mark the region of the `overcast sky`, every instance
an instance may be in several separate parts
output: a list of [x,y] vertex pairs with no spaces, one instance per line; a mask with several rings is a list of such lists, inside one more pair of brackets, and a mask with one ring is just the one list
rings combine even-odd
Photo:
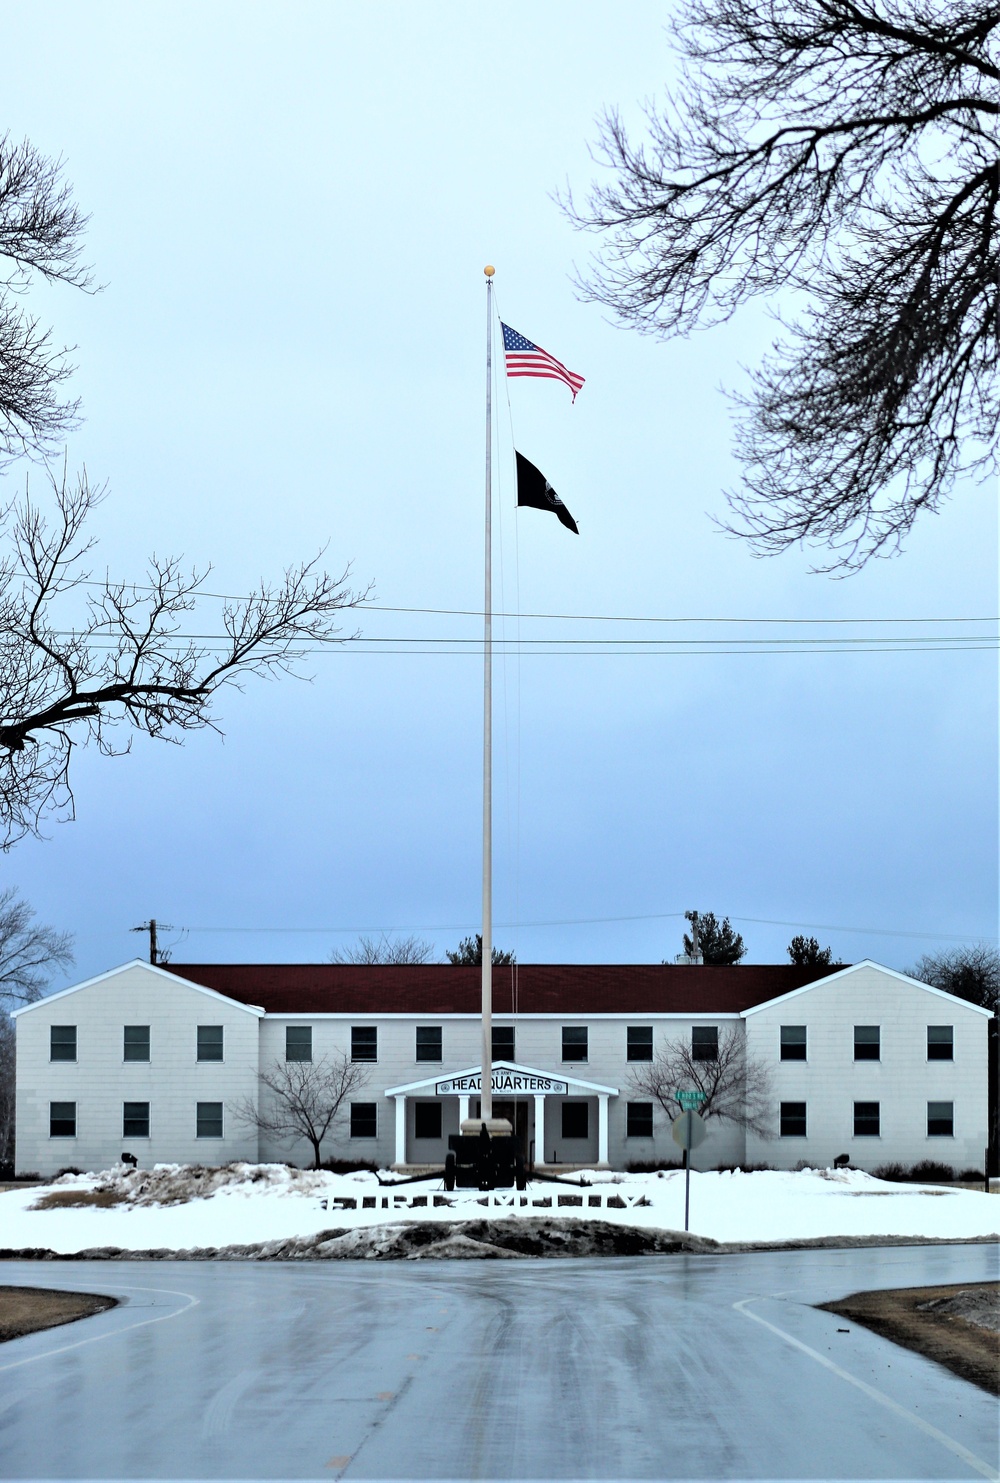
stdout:
[[[996,490],[968,483],[917,528],[903,555],[843,581],[812,574],[809,552],[761,561],[712,525],[738,475],[725,387],[737,389],[773,333],[764,305],[692,340],[660,344],[618,327],[573,295],[572,275],[594,246],[571,229],[552,198],[566,184],[585,193],[599,112],[615,103],[632,122],[672,75],[661,4],[267,4],[3,3],[5,129],[64,161],[89,227],[86,247],[104,292],[37,289],[31,304],[75,350],[86,420],[68,454],[110,491],[94,520],[97,570],[140,581],[150,551],[213,566],[210,591],[237,594],[321,548],[382,606],[355,616],[367,640],[313,656],[311,684],[253,682],[219,704],[226,740],[205,732],[176,747],[141,740],[119,761],[82,753],[76,763],[77,820],[15,847],[0,866],[47,922],[75,933],[79,979],[141,953],[130,927],[156,916],[177,961],[319,961],[363,931],[416,931],[442,953],[479,924],[481,663],[475,648],[476,618],[416,611],[482,609],[484,263],[493,262],[502,317],[588,378],[576,404],[557,382],[509,382],[516,445],[545,471],[581,526],[577,538],[542,511],[514,512],[506,383],[499,384],[495,594],[506,612],[681,619],[653,625],[511,618],[506,636],[545,641],[496,669],[496,939],[526,961],[658,961],[679,952],[685,908],[729,914],[756,962],[781,961],[794,932],[814,934],[843,958],[906,967],[922,952],[997,934],[996,652],[883,652],[886,636],[997,633]],[[691,654],[592,649],[593,639],[695,639]],[[802,653],[744,652],[776,637],[795,638]],[[217,631],[219,603],[208,598],[191,631]],[[843,652],[845,635],[869,640],[870,653]],[[590,640],[557,654],[553,639]]]

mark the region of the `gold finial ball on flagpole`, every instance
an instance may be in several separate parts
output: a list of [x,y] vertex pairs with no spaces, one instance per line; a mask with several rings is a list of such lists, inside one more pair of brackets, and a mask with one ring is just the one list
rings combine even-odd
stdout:
[[489,264],[484,267],[484,273],[487,278],[491,278],[495,273],[495,267],[491,264]]

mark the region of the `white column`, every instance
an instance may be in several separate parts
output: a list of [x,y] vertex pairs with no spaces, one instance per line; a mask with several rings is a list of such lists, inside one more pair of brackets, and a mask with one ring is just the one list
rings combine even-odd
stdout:
[[468,1120],[469,1116],[470,1100],[469,1096],[465,1095],[458,1098],[460,1132],[463,1123]]
[[394,1097],[395,1105],[395,1163],[401,1165],[406,1163],[406,1099],[404,1095],[398,1095]]
[[535,1147],[535,1162],[540,1163],[546,1163],[545,1146],[545,1099],[543,1095],[535,1095],[534,1099]]
[[598,1093],[598,1164],[608,1164],[608,1119],[609,1097],[607,1093]]

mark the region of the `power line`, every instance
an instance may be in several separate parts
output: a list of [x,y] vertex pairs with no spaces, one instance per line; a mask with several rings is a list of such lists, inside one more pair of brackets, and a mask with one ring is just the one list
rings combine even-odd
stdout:
[[[476,924],[470,921],[444,924],[403,924],[391,926],[343,927],[202,926],[179,929],[188,933],[320,935],[467,931]],[[919,939],[931,941],[948,940],[966,942],[973,938],[977,940],[995,940],[992,934],[961,934],[851,926],[779,919],[762,919],[728,912],[729,919],[735,922],[857,934]],[[495,923],[501,929],[526,928],[542,928],[671,920],[684,918],[684,911],[646,914]]]

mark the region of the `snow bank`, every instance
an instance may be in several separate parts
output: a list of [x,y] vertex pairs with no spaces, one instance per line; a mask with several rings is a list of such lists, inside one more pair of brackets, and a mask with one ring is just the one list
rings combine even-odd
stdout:
[[[283,1165],[234,1164],[221,1169],[159,1164],[151,1172],[114,1169],[99,1174],[64,1176],[51,1184],[0,1193],[0,1248],[6,1251],[49,1250],[62,1255],[99,1248],[165,1252],[244,1247],[300,1239],[312,1248],[316,1237],[416,1221],[450,1226],[487,1215],[475,1191],[456,1192],[455,1204],[434,1206],[434,1196],[444,1194],[440,1179],[403,1187],[399,1194],[429,1196],[424,1209],[381,1209],[382,1197],[391,1194],[371,1173],[338,1174],[290,1169]],[[691,1173],[690,1232],[714,1242],[748,1244],[861,1239],[968,1240],[998,1238],[1000,1201],[981,1192],[884,1182],[856,1170],[809,1170],[793,1172]],[[684,1175],[679,1171],[639,1174],[583,1173],[595,1194],[617,1184],[623,1194],[643,1197],[643,1205],[600,1211],[600,1221],[648,1231],[676,1232],[684,1226]],[[580,1207],[551,1208],[543,1217],[553,1225],[596,1218],[585,1202]],[[490,1221],[542,1219],[539,1207],[487,1209]],[[535,1199],[580,1191],[535,1183],[528,1192]],[[452,1240],[443,1228],[441,1242]]]

